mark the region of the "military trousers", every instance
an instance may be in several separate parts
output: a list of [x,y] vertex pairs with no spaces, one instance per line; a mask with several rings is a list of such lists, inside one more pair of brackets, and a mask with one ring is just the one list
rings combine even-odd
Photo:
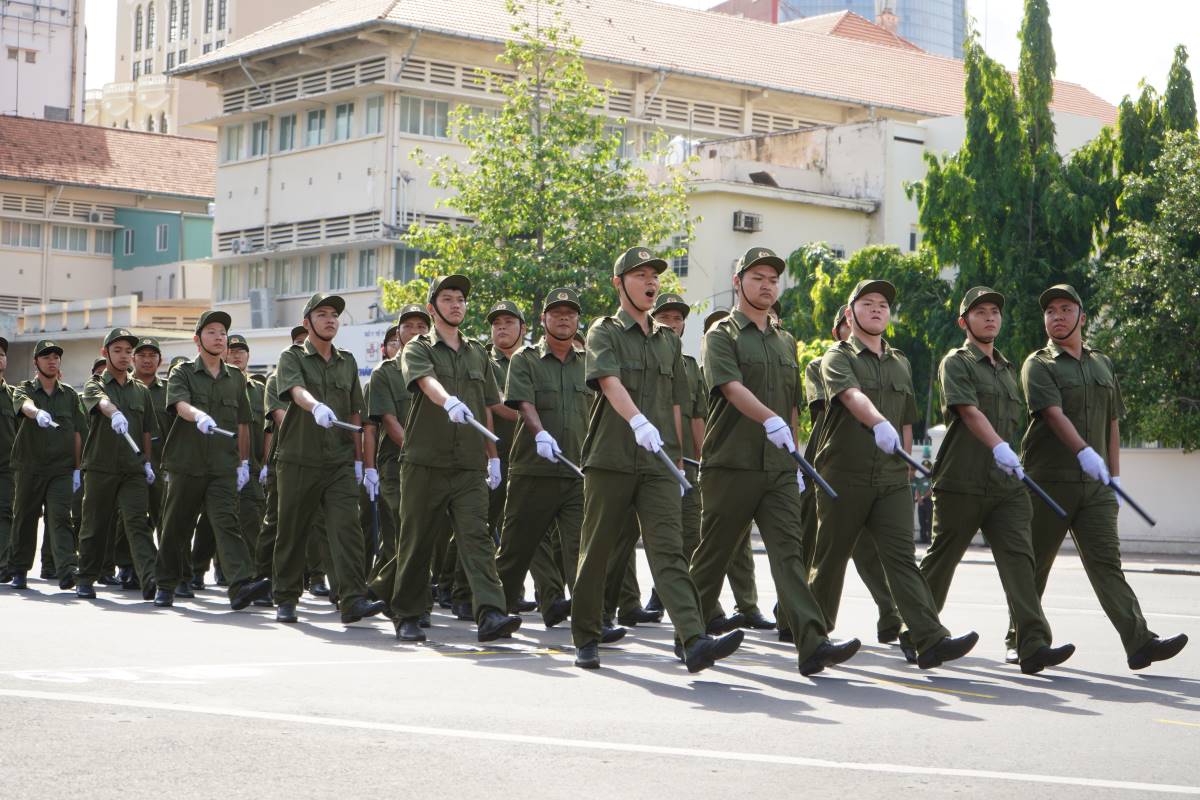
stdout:
[[115,536],[115,527],[112,523],[114,513],[119,517],[124,529],[136,575],[143,587],[155,578],[157,551],[149,524],[149,489],[143,472],[122,474],[88,470],[83,481],[83,515],[79,543],[79,581],[94,582],[106,573],[106,557],[110,550],[110,537]]
[[[583,481],[578,479],[527,475],[511,475],[509,479],[498,553],[496,557],[497,572],[504,589],[506,610],[513,613],[524,592],[525,577],[549,536],[551,529],[557,525],[561,541],[562,569],[567,589],[574,587],[583,517]],[[544,615],[559,597],[549,596],[550,591],[537,591],[539,609]]]
[[304,589],[305,567],[310,535],[315,535],[313,520],[319,515],[323,519],[324,537],[328,544],[331,590],[344,608],[366,594],[365,542],[358,518],[358,498],[360,489],[352,463],[311,465],[279,462],[275,465],[278,472],[278,524],[272,562],[272,590],[276,604],[296,602]]
[[257,545],[263,523],[265,512],[265,494],[264,487],[258,481],[257,474],[253,473],[250,481],[238,494],[238,509],[239,531],[248,549],[253,553]]
[[683,553],[679,484],[670,475],[589,468],[584,471],[584,519],[581,532],[580,553],[572,603],[572,635],[576,647],[599,641],[603,622],[605,584],[611,556],[631,508],[636,514],[645,551],[660,598],[674,625],[677,637],[686,646],[705,631],[699,595],[689,573],[687,560]]
[[718,598],[731,562],[748,544],[750,523],[756,521],[765,546],[778,597],[780,615],[793,633],[800,660],[806,659],[828,638],[824,614],[809,588],[802,544],[801,503],[794,470],[777,471],[745,470],[705,467],[700,477],[704,500],[700,544],[691,560],[691,574],[700,595],[706,620],[719,616]]
[[567,579],[569,574],[571,588],[573,588],[578,561],[578,538],[574,544],[574,556],[567,556],[564,552],[556,524],[548,530],[535,551],[529,570],[534,582],[535,599],[538,603],[539,609],[548,608],[557,600],[566,599],[568,590]]
[[817,494],[818,531],[810,588],[824,613],[828,631],[835,628],[847,565],[861,536],[870,537],[878,553],[890,589],[904,623],[908,626],[912,645],[920,652],[933,647],[950,633],[941,625],[931,592],[916,564],[913,536],[913,512],[909,485],[905,484],[886,486],[854,486],[838,480],[838,474],[825,474],[825,478],[840,496],[835,501],[823,492]]
[[371,583],[378,575],[382,566],[394,558],[396,550],[396,541],[400,516],[400,461],[393,460],[379,466],[380,485],[377,500],[379,504],[380,524],[378,547],[378,553],[373,555],[372,569],[368,572],[368,582]]
[[11,540],[13,513],[14,479],[11,471],[5,470],[0,470],[0,571],[8,567],[8,553]]
[[212,529],[216,552],[229,585],[227,593],[231,598],[253,574],[253,564],[250,552],[242,538],[238,526],[236,498],[236,475],[202,476],[176,474],[171,477],[165,497],[163,516],[163,533],[160,543],[154,576],[160,588],[171,589],[191,575],[191,555],[189,546],[201,514],[205,514]]
[[[256,578],[269,578],[272,573],[275,543],[279,524],[279,508],[278,477],[276,466],[269,467],[265,492],[263,519],[256,542],[252,547],[254,557]],[[307,523],[310,530],[305,558],[305,578],[323,574],[329,561],[328,546],[324,534],[324,519],[322,513],[318,513]]]
[[71,473],[56,475],[41,475],[29,470],[17,470],[14,474],[13,516],[8,560],[11,570],[28,572],[32,567],[36,550],[38,521],[45,515],[45,537],[44,544],[48,544],[52,554],[56,577],[61,580],[75,571],[77,564],[75,535],[71,527],[71,506],[73,498]]
[[[1136,595],[1126,580],[1122,568],[1117,521],[1119,506],[1111,489],[1097,482],[1062,482],[1044,481],[1039,484],[1069,514],[1066,520],[1061,519],[1040,501],[1034,503],[1031,529],[1037,594],[1040,598],[1044,593],[1052,566],[1066,534],[1070,532],[1088,578],[1104,612],[1118,633],[1127,655],[1132,655],[1157,635],[1148,628]],[[1010,620],[1007,646],[1012,647],[1017,640],[1019,621]]]

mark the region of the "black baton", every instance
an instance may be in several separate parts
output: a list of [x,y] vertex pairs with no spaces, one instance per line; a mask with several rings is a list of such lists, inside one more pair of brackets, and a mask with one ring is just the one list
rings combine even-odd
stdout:
[[901,458],[912,468],[925,477],[931,477],[931,472],[922,465],[901,448],[897,447],[893,453]]
[[1126,502],[1152,527],[1156,525],[1156,520],[1152,517],[1134,500],[1117,484],[1111,481],[1107,485],[1123,500]]
[[804,457],[797,451],[792,450],[790,454],[797,463],[802,471],[809,477],[832,499],[837,499],[838,495],[828,483]]
[[[380,549],[380,527],[378,503],[378,495],[371,499],[372,515],[372,540],[373,554],[377,559]],[[378,486],[375,491],[378,492]]]
[[334,419],[332,422],[332,426],[351,431],[355,433],[362,433],[363,429],[362,426]]
[[1068,515],[1066,511],[1043,489],[1032,479],[1022,472],[1021,481],[1026,486],[1043,500],[1060,519],[1067,519]]

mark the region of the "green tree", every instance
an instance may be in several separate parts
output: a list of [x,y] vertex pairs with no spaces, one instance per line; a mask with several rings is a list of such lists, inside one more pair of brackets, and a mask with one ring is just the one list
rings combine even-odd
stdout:
[[1168,77],[1168,85],[1163,102],[1163,115],[1166,129],[1181,132],[1197,130],[1197,110],[1191,74],[1186,65],[1188,56],[1185,46],[1181,44],[1176,47],[1173,60]]
[[[540,0],[532,10],[508,0],[515,36],[498,59],[513,72],[503,77],[483,70],[478,78],[502,89],[506,100],[495,116],[474,114],[462,104],[451,114],[451,125],[468,151],[466,159],[447,155],[434,159],[419,150],[413,154],[418,163],[433,166],[431,185],[449,192],[438,204],[473,222],[469,225],[441,224],[413,228],[403,237],[408,245],[431,254],[416,267],[420,278],[405,285],[382,281],[386,307],[425,300],[429,279],[439,274],[460,273],[470,277],[474,285],[466,329],[479,331],[488,306],[500,299],[515,299],[532,319],[546,291],[558,285],[578,288],[587,319],[608,313],[618,304],[610,283],[613,258],[638,243],[671,255],[682,254],[682,248],[671,244],[673,235],[691,240],[693,220],[689,218],[685,189],[688,168],[657,168],[654,178],[624,155],[620,120],[616,128],[594,110],[603,107],[609,87],[599,88],[589,82],[577,40],[562,17],[561,0]],[[665,146],[660,136],[642,158],[665,162]],[[678,290],[678,280],[668,272],[664,288]]]

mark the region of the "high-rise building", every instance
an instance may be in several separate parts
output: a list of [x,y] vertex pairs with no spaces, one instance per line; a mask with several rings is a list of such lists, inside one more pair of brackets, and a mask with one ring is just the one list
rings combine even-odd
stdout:
[[66,121],[81,121],[83,114],[85,58],[84,0],[4,0],[0,7],[0,114]]

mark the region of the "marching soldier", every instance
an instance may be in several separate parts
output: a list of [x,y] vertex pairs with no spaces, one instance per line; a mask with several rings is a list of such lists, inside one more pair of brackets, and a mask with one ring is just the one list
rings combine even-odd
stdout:
[[974,631],[953,639],[939,621],[935,602],[916,564],[908,468],[895,454],[900,447],[909,448],[916,414],[910,367],[906,358],[883,339],[895,297],[895,286],[884,280],[860,280],[849,297],[846,318],[852,333],[847,340],[831,346],[822,359],[822,377],[828,402],[815,466],[840,496],[835,501],[823,492],[817,494],[818,532],[810,588],[823,609],[830,630],[835,626],[846,566],[859,537],[865,533],[874,540],[894,600],[906,624],[922,670],[965,656],[979,639]]
[[[1054,559],[1069,529],[1090,582],[1108,618],[1120,635],[1130,669],[1137,670],[1177,655],[1189,641],[1184,633],[1163,640],[1148,629],[1137,598],[1122,573],[1117,522],[1119,500],[1108,484],[1120,484],[1120,445],[1119,418],[1125,412],[1111,359],[1084,344],[1082,333],[1087,318],[1078,293],[1070,285],[1058,284],[1041,293],[1040,301],[1049,342],[1026,358],[1020,374],[1031,418],[1022,442],[1024,469],[1068,514],[1066,521],[1056,517],[1044,503],[1033,505],[1032,538],[1038,596],[1043,593]],[[1015,619],[1015,628],[1009,627],[1008,648],[1017,647],[1022,621]]]
[[[228,336],[225,362],[240,371],[247,377],[246,385],[251,416],[251,421],[248,429],[250,441],[250,474],[255,478],[261,476],[261,470],[265,468],[265,388],[262,382],[251,379],[248,369],[250,350],[246,338],[238,333]],[[248,549],[253,553],[261,531],[265,510],[265,497],[263,485],[258,479],[252,479],[238,492],[238,509],[239,529]]]
[[[395,382],[403,384],[395,358],[401,349],[400,326],[398,321],[387,328],[384,335],[381,360],[363,387],[364,401],[368,415],[364,420],[364,478],[363,489],[367,502],[360,501],[360,522],[366,534],[375,524],[374,506],[378,507],[378,530],[373,533],[378,539],[368,536],[366,540],[369,585],[384,562],[394,554],[394,540],[396,533],[395,508],[389,505],[384,488],[385,474],[390,485],[392,479],[398,482],[398,469],[388,466],[396,464],[403,441],[403,412],[399,410],[400,403],[407,403],[407,390],[402,401],[396,401],[392,386],[387,386],[388,372],[395,372]],[[387,411],[376,414],[372,405],[377,392],[380,405]],[[374,491],[371,486],[377,481]]]
[[78,548],[79,560],[76,594],[81,599],[95,599],[94,584],[102,573],[114,528],[112,521],[115,513],[119,516],[132,558],[132,563],[145,600],[152,600],[155,593],[154,573],[157,554],[149,523],[149,486],[156,482],[156,474],[151,463],[152,439],[159,432],[151,392],[129,372],[139,338],[125,329],[115,328],[105,337],[103,351],[108,367],[89,379],[84,388],[83,403],[92,421],[83,450],[83,518]]
[[659,277],[668,264],[643,247],[633,247],[615,259],[612,282],[619,295],[620,308],[615,315],[597,319],[588,330],[585,375],[588,385],[599,393],[593,407],[582,453],[584,465],[584,518],[572,610],[572,636],[577,649],[575,665],[591,670],[600,667],[598,646],[602,635],[605,580],[611,554],[630,507],[636,511],[646,552],[658,592],[675,627],[679,653],[690,672],[697,672],[734,653],[744,637],[740,629],[717,639],[706,635],[700,597],[690,576],[682,542],[680,487],[658,456],[661,450],[678,460],[681,438],[680,406],[688,402],[680,342],[673,330],[654,321],[649,315],[659,291]]

